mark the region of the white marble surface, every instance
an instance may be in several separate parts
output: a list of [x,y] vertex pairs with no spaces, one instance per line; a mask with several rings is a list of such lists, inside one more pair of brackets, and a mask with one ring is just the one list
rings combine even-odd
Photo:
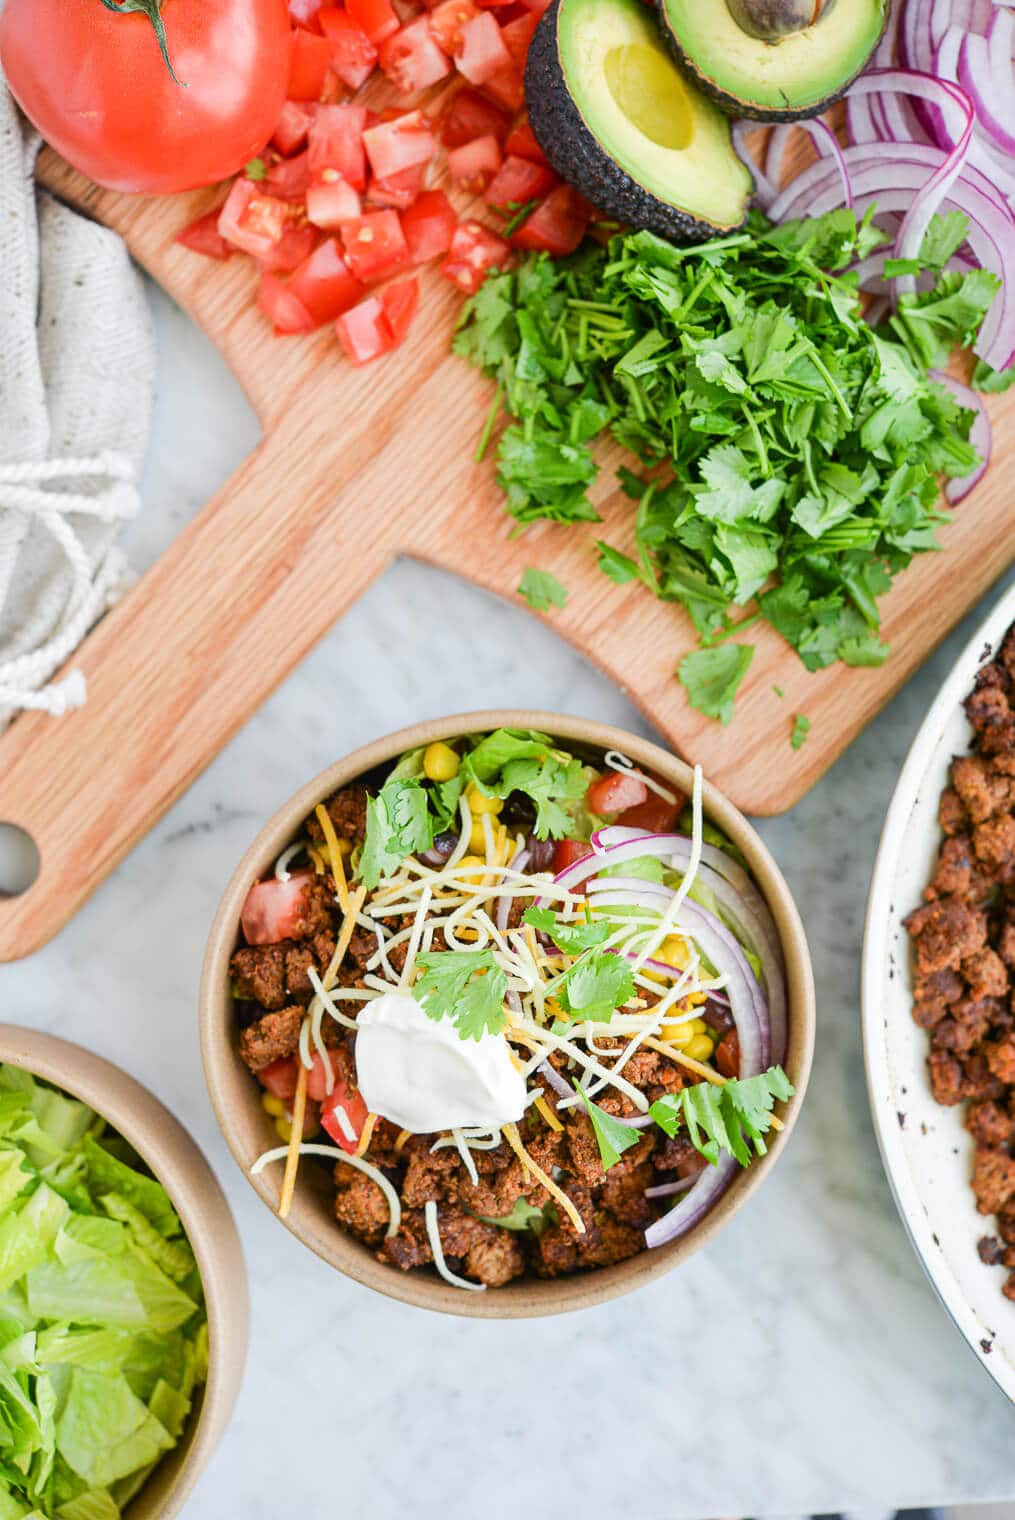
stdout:
[[[518,1513],[649,1520],[891,1507],[962,1499],[1015,1498],[1014,1411],[980,1370],[935,1299],[898,1221],[879,1163],[867,1108],[859,1038],[858,977],[863,906],[879,828],[897,770],[925,707],[965,634],[956,635],[792,814],[761,826],[800,901],[814,954],[819,996],[819,1046],[810,1097],[787,1157],[749,1209],[681,1271],[625,1300],[555,1322],[485,1323],[431,1317],[381,1298],[335,1275],[294,1241],[255,1198],[227,1153],[207,1101],[198,1053],[195,995],[206,928],[233,864],[264,818],[311,773],[360,742],[412,720],[473,705],[533,705],[572,710],[643,730],[646,725],[611,685],[528,614],[416,564],[394,566],[279,691],[54,944],[27,962],[0,969],[4,1016],[75,1038],[124,1065],[174,1108],[207,1151],[228,1190],[246,1245],[254,1305],[247,1383],[232,1428],[187,1510],[189,1520],[350,1517],[507,1520]],[[147,482],[147,515],[132,534],[135,563],[149,564],[256,441],[257,425],[218,358],[160,296],[161,390]],[[460,629],[482,629],[463,646]]]

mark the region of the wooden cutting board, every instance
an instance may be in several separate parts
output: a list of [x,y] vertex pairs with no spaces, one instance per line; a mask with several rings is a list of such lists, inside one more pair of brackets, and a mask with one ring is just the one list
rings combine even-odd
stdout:
[[[361,371],[344,361],[331,329],[303,338],[275,339],[254,306],[255,268],[242,256],[216,264],[175,245],[175,234],[222,197],[213,190],[170,199],[131,198],[99,190],[46,152],[38,175],[57,194],[122,234],[136,259],[214,340],[238,379],[263,425],[263,443],[72,658],[88,679],[89,704],[58,721],[34,713],[19,717],[0,742],[0,819],[27,828],[42,852],[40,878],[23,896],[0,901],[0,961],[24,956],[49,940],[295,666],[396,556],[409,554],[511,598],[527,565],[551,567],[570,592],[567,606],[546,620],[619,684],[681,755],[695,762],[744,810],[766,815],[787,809],[810,787],[1015,556],[1015,519],[1009,473],[998,462],[1015,454],[1015,393],[994,403],[995,464],[941,535],[948,553],[926,555],[900,578],[883,605],[891,659],[881,670],[833,668],[812,676],[775,633],[754,627],[756,655],[728,729],[690,709],[673,670],[695,639],[687,615],[635,586],[617,588],[596,568],[595,536],[630,548],[632,512],[613,480],[621,450],[606,449],[596,497],[604,522],[577,528],[540,524],[513,540],[490,461],[473,463],[474,448],[491,400],[489,383],[448,350],[460,295],[432,269],[424,271],[421,310],[404,349]],[[788,745],[794,715],[802,711],[812,720],[810,738],[797,753]],[[497,692],[465,691],[463,706],[495,705]]]

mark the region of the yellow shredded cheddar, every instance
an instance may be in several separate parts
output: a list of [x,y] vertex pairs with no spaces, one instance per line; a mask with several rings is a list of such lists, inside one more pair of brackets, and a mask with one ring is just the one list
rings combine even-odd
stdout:
[[303,1128],[306,1109],[307,1083],[307,1069],[300,1063],[298,1073],[296,1090],[294,1098],[291,1130],[279,1206],[279,1216],[283,1219],[288,1217],[293,1197],[300,1155],[300,1147],[303,1140]]
[[519,1135],[515,1124],[511,1123],[503,1125],[502,1132],[510,1147],[515,1151],[523,1165],[543,1186],[571,1219],[577,1233],[583,1235],[587,1232],[580,1214],[571,1200],[558,1185],[533,1159],[526,1150]]
[[350,901],[342,854],[333,822],[324,805],[319,803],[314,810],[324,834],[328,849],[331,867],[335,879],[339,902],[344,914],[348,914],[350,910]]
[[564,1127],[548,1102],[542,1095],[535,1099],[534,1105],[551,1129],[556,1132],[563,1132]]
[[368,1113],[355,1152],[357,1156],[364,1156],[372,1140],[373,1133],[378,1117],[377,1113]]
[[398,1135],[394,1144],[394,1149],[396,1152],[401,1151],[407,1141],[410,1137],[411,1132],[403,1128]]

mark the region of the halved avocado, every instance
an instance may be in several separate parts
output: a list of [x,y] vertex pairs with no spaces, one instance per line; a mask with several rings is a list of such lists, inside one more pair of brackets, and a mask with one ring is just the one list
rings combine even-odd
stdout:
[[678,70],[664,47],[653,12],[639,0],[554,0],[540,21],[529,51],[526,72],[526,97],[532,129],[549,161],[560,174],[607,215],[684,243],[698,242],[742,225],[753,186],[750,174],[733,150],[727,120]]
[[818,115],[841,96],[870,59],[887,25],[891,0],[713,0],[656,0],[664,33],[686,75],[729,115],[765,121],[792,121]]

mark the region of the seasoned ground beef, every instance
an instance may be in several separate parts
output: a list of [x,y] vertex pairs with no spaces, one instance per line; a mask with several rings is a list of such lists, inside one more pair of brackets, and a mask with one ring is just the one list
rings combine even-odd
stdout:
[[949,785],[942,794],[938,815],[945,838],[922,905],[906,921],[914,946],[915,983],[913,1017],[930,1035],[929,1072],[934,1098],[944,1105],[968,1104],[964,1123],[975,1141],[972,1186],[980,1213],[997,1216],[997,1236],[983,1236],[978,1247],[981,1260],[1010,1270],[1002,1291],[1015,1300],[1015,934],[1015,624],[995,657],[981,668],[964,708],[975,733],[972,753],[952,759]]

